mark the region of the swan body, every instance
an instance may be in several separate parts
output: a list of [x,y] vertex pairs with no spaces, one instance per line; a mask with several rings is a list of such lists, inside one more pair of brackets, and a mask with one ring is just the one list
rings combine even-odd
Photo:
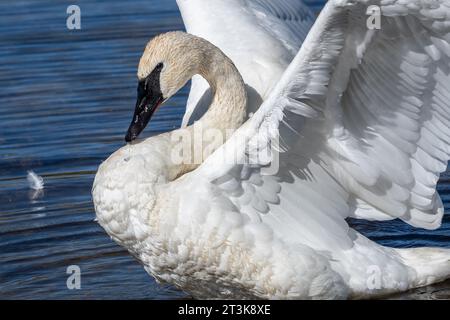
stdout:
[[[93,197],[98,220],[107,233],[141,262],[148,273],[161,282],[170,283],[198,298],[260,298],[321,299],[373,297],[427,285],[450,277],[450,253],[448,249],[428,248],[395,249],[378,245],[349,227],[345,220],[349,217],[372,220],[400,219],[415,227],[434,229],[440,226],[444,208],[435,187],[440,173],[445,170],[450,153],[450,14],[445,1],[356,1],[332,0],[327,3],[292,61],[275,83],[267,84],[267,93],[255,81],[252,86],[263,102],[252,117],[247,119],[248,106],[256,101],[249,94],[248,83],[264,74],[256,68],[251,75],[239,58],[221,48],[220,39],[214,44],[202,38],[181,32],[173,32],[158,36],[147,45],[138,68],[139,88],[135,114],[127,135],[128,144],[114,153],[100,166],[94,182]],[[210,91],[209,109],[195,122],[183,128],[142,140],[135,140],[157,107],[168,99],[196,74],[204,78],[209,88],[197,87],[190,99],[191,111],[203,106],[197,92]],[[189,145],[189,152],[203,154],[199,161],[175,162],[173,155],[180,133],[194,140],[196,129],[208,128],[232,133],[218,145],[201,136],[201,145]],[[226,11],[225,2],[217,1],[228,15],[232,12],[250,28],[255,28],[249,16],[238,12],[251,4],[269,8],[269,1],[232,1]],[[381,7],[382,29],[367,29],[365,12],[370,4]],[[213,32],[220,33],[223,25],[231,41],[238,41],[242,31],[219,19]],[[189,1],[179,0],[184,18],[194,23],[188,28],[201,33],[186,11]],[[281,1],[285,9],[295,1]],[[259,156],[269,150],[269,158]]]

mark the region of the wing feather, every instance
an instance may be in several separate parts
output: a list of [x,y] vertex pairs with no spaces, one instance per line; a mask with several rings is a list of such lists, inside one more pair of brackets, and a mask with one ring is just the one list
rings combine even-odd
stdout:
[[[279,188],[261,186],[243,187],[242,192],[231,198],[234,203],[255,198],[251,213],[269,225],[286,241],[302,242],[316,249],[351,246],[352,233],[345,221],[350,216],[372,220],[401,219],[413,226],[431,229],[439,227],[444,210],[436,186],[440,173],[446,171],[450,148],[450,16],[449,5],[442,1],[348,1],[328,1],[298,53],[258,112],[237,131],[226,144],[206,160],[196,172],[221,189],[220,178],[237,171],[249,171],[263,181],[269,180],[277,184]],[[266,173],[268,162],[245,164],[250,154],[274,145],[276,140],[283,140],[283,152],[279,154],[272,148],[272,162],[278,157],[279,167],[277,171]],[[366,26],[366,10],[369,5],[380,5],[382,16],[381,30],[369,30]],[[239,165],[224,161],[223,152],[238,154]],[[248,184],[240,175],[234,174],[235,185],[242,186]],[[242,144],[243,137],[248,137],[248,144]]]
[[[177,0],[186,28],[188,32],[206,39],[221,49],[234,62],[241,74],[247,86],[250,104],[248,108],[249,113],[257,110],[263,100],[267,98],[272,89],[296,54],[311,27],[315,17],[308,7],[302,1],[294,0]],[[193,78],[185,115],[183,121],[184,126],[200,118],[208,108],[211,97],[208,83],[200,75]]]

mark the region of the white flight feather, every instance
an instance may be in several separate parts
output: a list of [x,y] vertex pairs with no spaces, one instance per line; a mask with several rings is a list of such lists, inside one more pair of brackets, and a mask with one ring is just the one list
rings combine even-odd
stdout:
[[27,180],[29,184],[29,188],[33,189],[34,190],[40,190],[44,189],[44,180],[41,176],[37,175],[34,171],[30,170],[27,173]]

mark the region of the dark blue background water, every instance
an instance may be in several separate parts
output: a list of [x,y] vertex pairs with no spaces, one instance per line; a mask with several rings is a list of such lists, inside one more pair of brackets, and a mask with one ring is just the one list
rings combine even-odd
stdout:
[[[105,299],[163,299],[186,297],[182,293],[170,287],[160,287],[146,274],[141,266],[111,240],[95,222],[90,191],[97,166],[111,153],[122,145],[125,131],[131,118],[135,100],[137,62],[147,41],[156,34],[171,30],[182,30],[183,26],[175,1],[149,0],[117,1],[25,1],[0,1],[0,270],[0,299],[24,298],[29,299]],[[414,229],[396,221],[380,224],[357,222],[355,227],[382,244],[401,247],[410,246],[450,246],[450,222],[447,214],[442,229],[432,232]],[[188,91],[186,87],[156,114],[146,131],[147,135],[156,134],[180,126]],[[81,7],[81,30],[69,31],[66,27],[66,7],[75,3]],[[79,265],[82,273],[81,290],[68,290],[66,286],[66,268],[70,265]],[[44,177],[46,186],[43,194],[35,194],[29,189],[26,178],[27,170],[33,170]],[[444,297],[450,283],[419,291],[401,297]],[[439,189],[448,213],[450,177],[447,173],[442,177]],[[323,1],[309,1],[318,11]]]

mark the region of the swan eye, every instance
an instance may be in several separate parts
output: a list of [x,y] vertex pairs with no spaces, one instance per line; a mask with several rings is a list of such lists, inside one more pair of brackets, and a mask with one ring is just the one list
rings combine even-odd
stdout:
[[160,62],[160,63],[157,64],[155,68],[155,69],[160,70],[163,68],[164,64]]

